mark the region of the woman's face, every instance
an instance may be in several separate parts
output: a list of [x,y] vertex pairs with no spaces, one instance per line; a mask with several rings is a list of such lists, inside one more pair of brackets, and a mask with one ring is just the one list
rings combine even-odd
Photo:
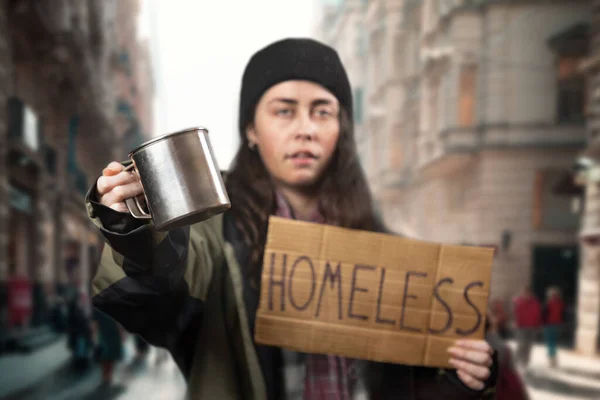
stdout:
[[277,185],[293,188],[305,188],[314,185],[327,167],[335,150],[339,134],[339,102],[333,94],[323,87],[310,81],[290,80],[273,86],[263,94],[257,105],[254,117],[254,122],[247,130],[248,140],[256,145],[264,164]]

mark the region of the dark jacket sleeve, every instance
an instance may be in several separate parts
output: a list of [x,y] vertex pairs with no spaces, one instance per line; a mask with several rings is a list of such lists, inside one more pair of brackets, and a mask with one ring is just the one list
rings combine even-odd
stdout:
[[[130,332],[138,334],[151,344],[169,349],[186,376],[190,366],[189,351],[200,328],[202,305],[206,292],[200,289],[191,294],[189,277],[210,281],[212,265],[211,247],[198,233],[194,244],[190,244],[190,227],[184,227],[165,232],[156,231],[151,222],[135,219],[128,214],[117,212],[98,203],[95,195],[96,189],[94,185],[85,197],[88,215],[103,235],[106,241],[98,268],[92,282],[93,305],[113,318]],[[192,286],[203,289],[208,286],[194,281]]]

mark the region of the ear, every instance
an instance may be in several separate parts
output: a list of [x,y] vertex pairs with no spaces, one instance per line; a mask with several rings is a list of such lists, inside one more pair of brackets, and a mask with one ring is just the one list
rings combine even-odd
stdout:
[[249,124],[247,128],[246,129],[246,136],[249,143],[252,143],[257,144],[258,140],[258,138],[254,127],[253,124]]

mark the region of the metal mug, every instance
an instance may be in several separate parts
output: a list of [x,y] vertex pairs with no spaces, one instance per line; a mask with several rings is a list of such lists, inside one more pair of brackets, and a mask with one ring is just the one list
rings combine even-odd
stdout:
[[128,154],[132,162],[125,170],[134,170],[139,176],[142,185],[148,211],[144,210],[137,197],[126,199],[125,202],[132,216],[139,219],[152,219],[156,229],[160,231],[166,231],[180,226],[191,225],[223,212],[230,208],[230,202],[215,158],[209,140],[207,129],[198,127],[167,134],[147,141]]

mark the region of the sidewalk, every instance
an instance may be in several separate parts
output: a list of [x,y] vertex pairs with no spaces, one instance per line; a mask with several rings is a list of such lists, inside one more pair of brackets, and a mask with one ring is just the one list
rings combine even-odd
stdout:
[[[139,399],[150,400],[183,400],[185,394],[186,384],[184,379],[175,363],[170,358],[164,363],[158,366],[154,364],[154,359],[151,354],[148,362],[143,365],[137,367],[129,365],[129,376],[123,374],[123,383],[125,385],[125,391],[116,399],[121,400],[135,400]],[[92,400],[87,397],[86,400]]]
[[0,399],[12,394],[20,391],[35,384],[50,374],[69,362],[70,356],[66,343],[66,338],[62,338],[52,344],[41,349],[30,353],[19,353],[2,355],[0,358]]
[[[528,387],[532,400],[579,400],[600,399],[600,358],[583,356],[566,349],[559,349],[558,355],[559,367],[554,369],[548,366],[546,349],[543,345],[539,344],[533,347],[530,366],[524,373],[524,379]],[[511,342],[511,346],[514,350],[515,344]]]
[[135,399],[154,400],[170,399],[174,400],[183,399],[186,386],[180,371],[170,357],[160,365],[155,365],[156,350],[152,349],[146,361],[135,362],[133,358],[135,353],[134,345],[131,339],[126,341],[126,355],[123,361],[116,366],[114,385],[107,388],[102,385],[100,366],[95,365],[84,371],[78,371],[72,368],[70,361],[70,354],[66,346],[66,340],[62,338],[59,342],[31,354],[18,354],[0,357],[0,400],[131,400]]

